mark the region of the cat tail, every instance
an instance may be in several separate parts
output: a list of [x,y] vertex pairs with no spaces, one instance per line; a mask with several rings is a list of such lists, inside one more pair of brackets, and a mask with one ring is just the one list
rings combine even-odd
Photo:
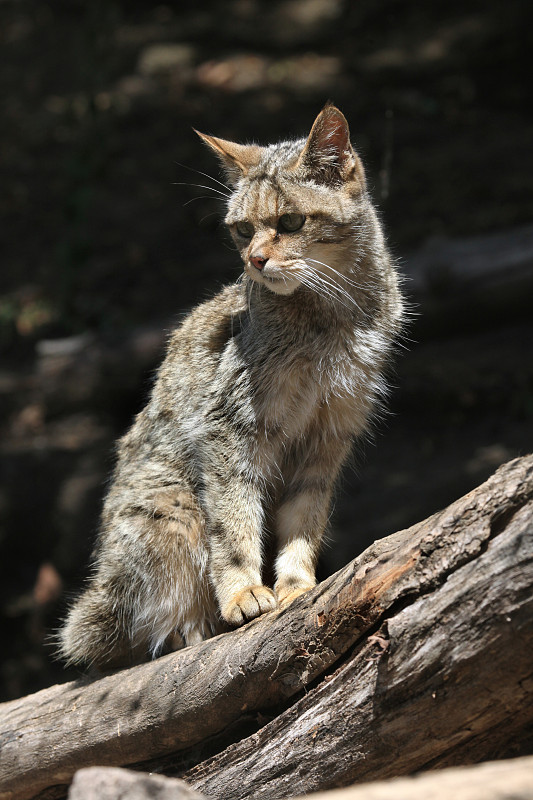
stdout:
[[57,634],[58,653],[68,666],[79,665],[87,665],[110,669],[131,663],[132,651],[131,644],[111,599],[100,587],[91,586],[79,597],[69,612],[64,625]]

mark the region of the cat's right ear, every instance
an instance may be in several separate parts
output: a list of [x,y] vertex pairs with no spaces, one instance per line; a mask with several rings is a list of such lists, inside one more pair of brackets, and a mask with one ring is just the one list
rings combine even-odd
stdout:
[[243,145],[205,134],[193,129],[197,134],[217,155],[223,166],[230,183],[235,184],[239,179],[247,174],[251,168],[257,166],[261,157],[262,148],[257,145]]
[[365,184],[364,171],[360,160],[350,142],[350,133],[346,119],[340,110],[331,104],[327,104],[320,113],[314,123],[297,163],[298,167],[311,175],[319,183],[334,184],[340,182],[356,181],[358,186],[364,190]]

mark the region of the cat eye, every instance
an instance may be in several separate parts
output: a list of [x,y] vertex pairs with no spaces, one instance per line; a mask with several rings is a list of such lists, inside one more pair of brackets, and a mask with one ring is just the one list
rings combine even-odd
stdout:
[[254,228],[253,224],[247,221],[240,221],[236,223],[236,229],[239,235],[244,238],[251,239],[254,234]]
[[297,213],[288,213],[282,215],[279,219],[279,226],[282,231],[289,232],[294,232],[300,229],[303,225],[306,219],[304,215]]

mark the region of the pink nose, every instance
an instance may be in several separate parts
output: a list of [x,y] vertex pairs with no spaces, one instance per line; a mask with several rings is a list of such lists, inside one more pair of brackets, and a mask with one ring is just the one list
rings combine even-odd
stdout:
[[250,260],[253,265],[260,271],[262,270],[266,263],[268,259],[258,256],[256,257],[251,257]]

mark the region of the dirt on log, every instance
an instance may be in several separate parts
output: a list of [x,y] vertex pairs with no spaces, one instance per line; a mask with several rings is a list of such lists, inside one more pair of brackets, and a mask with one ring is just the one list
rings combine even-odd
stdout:
[[[0,706],[0,800],[23,800],[46,792],[46,797],[63,796],[77,768],[94,765],[138,765],[151,759],[150,768],[183,775],[194,788],[212,798],[279,798],[436,767],[469,763],[505,754],[533,721],[533,455],[504,464],[486,483],[427,520],[375,543],[353,562],[289,606],[257,620],[240,629],[163,658],[89,682],[81,679]],[[208,759],[201,746],[208,740],[215,755]],[[266,724],[261,716],[275,709],[278,716]],[[249,736],[251,714],[258,730]],[[226,747],[228,729],[234,743]],[[226,732],[217,745],[216,733]]]

